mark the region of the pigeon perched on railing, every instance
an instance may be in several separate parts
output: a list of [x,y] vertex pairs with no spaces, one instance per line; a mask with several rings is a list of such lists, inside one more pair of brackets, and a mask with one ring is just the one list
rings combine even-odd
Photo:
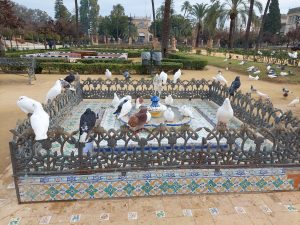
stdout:
[[70,84],[72,84],[75,80],[76,79],[74,74],[72,73],[69,74],[69,75],[64,78],[64,80]]
[[227,84],[227,81],[222,74],[223,73],[219,70],[216,76],[212,78],[215,80],[221,83],[226,84]]
[[27,114],[32,114],[34,110],[33,104],[36,104],[42,106],[40,102],[37,101],[26,96],[20,96],[17,102],[17,106],[24,112]]
[[30,118],[30,123],[33,130],[35,134],[35,140],[43,140],[48,138],[47,135],[48,130],[49,126],[49,116],[44,110],[41,104],[39,104],[33,103],[33,107],[34,109],[33,113]]
[[54,85],[54,86],[51,87],[46,96],[46,104],[49,100],[51,101],[62,92],[62,85],[61,80],[57,80]]
[[177,81],[181,76],[182,72],[181,74],[181,69],[178,69],[175,73],[173,78],[173,82],[174,84],[178,82]]
[[167,73],[166,73],[163,71],[162,71],[159,76],[162,81],[162,84],[165,85],[166,85],[168,76]]
[[233,81],[228,91],[230,96],[234,96],[234,93],[239,89],[241,85],[240,78],[239,76],[236,76],[235,80]]

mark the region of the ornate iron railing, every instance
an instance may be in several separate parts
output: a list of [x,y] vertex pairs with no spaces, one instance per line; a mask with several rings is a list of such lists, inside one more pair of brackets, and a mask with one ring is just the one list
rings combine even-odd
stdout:
[[[290,112],[284,113],[270,103],[252,99],[250,95],[244,95],[238,92],[231,100],[235,115],[247,125],[235,130],[234,129],[222,131],[205,128],[192,129],[186,126],[175,129],[169,129],[163,126],[151,130],[146,128],[146,137],[142,138],[125,127],[119,130],[105,130],[100,127],[95,128],[91,135],[97,146],[97,152],[92,154],[83,154],[83,145],[78,142],[78,130],[68,134],[61,128],[54,127],[83,99],[94,98],[112,98],[115,91],[121,96],[129,94],[134,95],[149,96],[153,94],[152,81],[144,80],[137,81],[113,80],[93,80],[89,79],[76,86],[76,92],[67,92],[59,96],[51,103],[44,106],[51,118],[51,128],[48,135],[48,139],[40,142],[36,142],[28,121],[18,126],[14,131],[14,139],[10,142],[10,146],[14,175],[29,174],[53,174],[85,172],[125,171],[137,169],[184,168],[209,168],[283,166],[299,166],[300,154],[300,122]],[[228,95],[228,88],[217,83],[203,80],[193,80],[189,81],[179,81],[176,85],[168,81],[161,95],[172,94],[174,98],[199,98],[211,100],[220,105]],[[71,154],[65,154],[66,144],[73,146]],[[206,136],[199,136],[199,131],[206,131]],[[51,146],[59,144],[59,150],[54,150]]]

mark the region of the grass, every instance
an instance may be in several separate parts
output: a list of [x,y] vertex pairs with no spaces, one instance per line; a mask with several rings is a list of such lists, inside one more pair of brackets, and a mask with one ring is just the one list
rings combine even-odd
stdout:
[[[248,72],[246,70],[248,67],[253,66],[257,67],[261,72],[259,75],[260,79],[278,83],[291,83],[295,84],[296,83],[300,84],[300,68],[289,66],[286,67],[285,71],[291,71],[292,74],[284,77],[283,76],[279,76],[276,78],[271,79],[267,76],[267,72],[266,68],[267,64],[265,63],[249,61],[243,65],[238,64],[242,61],[233,59],[226,61],[224,61],[225,58],[223,57],[209,56],[192,54],[188,56],[197,59],[203,59],[208,61],[208,65],[217,66],[215,67],[224,68],[229,67],[229,70],[241,74],[239,75],[244,75],[248,76]],[[276,73],[278,74],[280,73],[280,69],[276,69]],[[251,76],[255,76],[257,75],[253,75]]]

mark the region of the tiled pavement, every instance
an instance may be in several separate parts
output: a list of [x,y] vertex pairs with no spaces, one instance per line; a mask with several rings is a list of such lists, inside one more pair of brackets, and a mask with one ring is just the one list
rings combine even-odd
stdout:
[[[12,180],[11,175],[11,169],[7,169],[4,174],[0,178],[0,224],[3,225],[9,224],[13,219],[19,218],[20,222],[10,223],[13,224],[26,224],[30,225],[41,224],[108,224],[124,225],[129,224],[153,224],[158,225],[162,224],[183,225],[208,225],[212,224],[233,225],[246,225],[250,224],[259,225],[300,225],[300,191],[288,192],[258,193],[250,194],[221,194],[199,195],[174,196],[166,197],[148,197],[96,200],[84,201],[62,202],[27,204],[18,205],[15,194],[15,189],[11,187]],[[70,222],[72,218],[75,221],[79,218],[78,222]]]

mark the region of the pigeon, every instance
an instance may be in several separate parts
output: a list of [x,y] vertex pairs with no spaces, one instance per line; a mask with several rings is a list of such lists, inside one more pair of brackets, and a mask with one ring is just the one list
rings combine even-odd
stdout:
[[261,98],[270,99],[270,97],[268,95],[257,90],[256,92],[260,97]]
[[150,112],[148,110],[147,112],[146,115],[147,113],[147,118],[146,123],[149,123],[152,117]]
[[289,73],[284,71],[281,71],[280,74],[281,76],[285,76],[289,75]]
[[76,79],[74,74],[72,73],[69,74],[69,75],[64,78],[64,80],[70,84],[72,84],[75,80]]
[[126,80],[131,78],[130,73],[129,74],[128,70],[125,70],[123,74],[123,75]]
[[283,97],[288,97],[289,91],[287,88],[284,88],[282,89],[283,93]]
[[87,137],[90,132],[95,126],[97,118],[96,113],[89,108],[87,108],[85,112],[81,115],[80,119],[79,132],[79,142],[84,143],[85,143],[85,145],[83,149],[83,152],[86,153],[90,151],[91,153],[93,150],[93,142],[90,138],[88,141]]
[[46,96],[46,102],[50,101],[49,100],[51,101],[62,92],[62,87],[61,80],[57,80],[54,85],[48,92]]
[[252,72],[253,71],[255,67],[253,66],[251,66],[247,68],[247,72]]
[[35,134],[35,140],[42,140],[47,139],[47,134],[49,126],[49,116],[44,110],[41,104],[39,103],[40,104],[33,103],[33,107],[34,109],[33,113],[30,118],[30,123],[33,130]]
[[260,55],[264,54],[260,51],[256,52]]
[[112,101],[112,105],[115,110],[118,106],[120,102],[120,100],[116,93],[114,93],[114,97]]
[[224,69],[228,71],[229,69],[229,67],[227,67]]
[[144,108],[142,109],[137,113],[131,116],[128,121],[128,125],[133,128],[138,129],[142,128],[147,121],[147,110],[148,112],[147,108]]
[[186,117],[190,117],[193,118],[193,114],[191,110],[185,105],[183,105],[179,110],[182,114],[182,115]]
[[249,74],[249,80],[259,80],[259,76],[258,75],[255,77],[254,77]]
[[126,99],[124,101],[120,103],[117,109],[113,114],[119,114],[117,118],[119,119],[123,117],[128,114],[131,110],[132,109],[131,98],[130,100]]
[[164,111],[164,115],[163,113],[165,120],[166,121],[170,122],[174,121],[175,114],[174,113],[171,108],[168,107],[166,111]]
[[231,106],[229,98],[226,98],[223,103],[218,109],[216,115],[218,123],[218,124],[221,123],[227,125],[229,122],[233,117],[233,110]]
[[245,63],[245,61],[242,61],[238,64],[240,65],[244,65]]
[[112,74],[110,70],[109,72],[109,69],[106,69],[105,74],[105,75],[107,79],[111,79],[112,78]]
[[252,93],[257,91],[258,90],[254,88],[252,84],[250,88],[251,93]]
[[261,71],[257,69],[254,69],[253,72],[254,75],[260,74]]
[[170,106],[171,105],[172,105],[174,101],[171,95],[168,95],[165,99],[165,104]]
[[126,99],[131,101],[132,99],[133,98],[129,95],[126,96],[121,99],[120,100],[118,105]]
[[299,104],[299,97],[297,97],[289,103],[288,106],[294,106],[295,108],[296,104]]
[[166,73],[163,71],[162,71],[159,76],[162,81],[162,83],[164,86],[167,82],[167,80],[168,76],[167,73]]
[[176,81],[180,78],[181,74],[181,69],[178,69],[176,73],[174,74],[173,81],[174,84],[178,82]]
[[214,77],[212,78],[215,80],[221,83],[227,84],[227,81],[222,74],[220,70],[219,70],[217,75]]
[[17,102],[17,106],[24,112],[27,114],[32,114],[34,110],[33,104],[36,104],[42,106],[39,102],[26,96],[20,96]]
[[136,102],[135,107],[137,109],[139,109],[142,105],[144,101],[142,97],[139,97],[137,98],[135,104]]
[[268,74],[268,77],[272,79],[273,78],[277,78],[277,76],[273,74]]
[[270,71],[271,67],[272,68],[270,64],[267,66],[267,71]]
[[239,89],[241,85],[240,78],[239,76],[236,76],[235,80],[233,81],[228,91],[230,95],[230,96],[234,96],[234,93]]
[[273,56],[276,52],[274,50],[271,52],[271,56]]
[[297,59],[298,58],[297,53],[298,55],[297,51],[296,51],[292,53],[288,52],[288,56],[293,59]]

